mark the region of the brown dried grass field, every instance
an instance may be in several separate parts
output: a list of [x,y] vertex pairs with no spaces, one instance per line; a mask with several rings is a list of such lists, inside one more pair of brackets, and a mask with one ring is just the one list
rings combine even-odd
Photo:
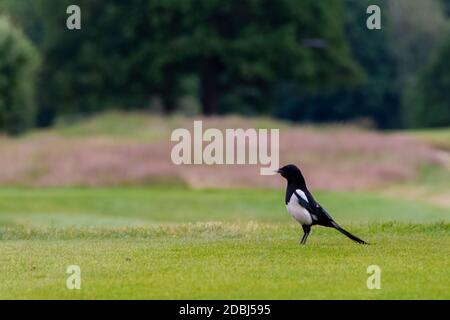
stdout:
[[[226,165],[220,166],[192,165],[174,166],[170,158],[171,147],[175,144],[169,141],[172,130],[179,127],[192,128],[194,119],[178,117],[168,118],[135,114],[108,113],[78,124],[33,133],[19,139],[4,137],[0,139],[0,167],[0,185],[31,186],[92,186],[170,184],[181,184],[196,188],[280,188],[284,183],[276,177],[259,176],[259,165]],[[301,165],[313,189],[342,190],[365,190],[396,183],[411,181],[418,177],[422,168],[426,166],[445,167],[449,161],[448,153],[412,135],[404,133],[382,133],[350,126],[330,126],[326,127],[296,126],[268,119],[246,119],[237,117],[203,119],[205,128],[280,128],[280,164],[293,163]]]

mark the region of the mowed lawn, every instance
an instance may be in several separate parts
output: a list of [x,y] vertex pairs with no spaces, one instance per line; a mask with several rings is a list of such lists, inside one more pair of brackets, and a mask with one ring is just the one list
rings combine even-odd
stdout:
[[[355,244],[332,229],[314,228],[307,246],[299,246],[298,241],[302,234],[301,228],[288,216],[283,204],[284,192],[273,190],[198,190],[156,187],[152,188],[122,188],[0,189],[0,298],[65,299],[121,298],[128,299],[323,299],[389,299],[450,298],[450,209],[421,202],[368,193],[318,192],[316,197],[342,226],[371,243],[368,247]],[[66,268],[70,265],[80,265],[82,279],[81,290],[66,289]],[[381,269],[381,290],[369,290],[366,285],[368,265],[378,265]]]

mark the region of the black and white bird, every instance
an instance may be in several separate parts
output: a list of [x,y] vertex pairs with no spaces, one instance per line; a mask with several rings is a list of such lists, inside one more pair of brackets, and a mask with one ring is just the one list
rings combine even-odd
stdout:
[[317,225],[334,228],[342,233],[354,241],[360,244],[367,244],[366,242],[350,233],[339,226],[328,213],[328,212],[317,203],[307,188],[305,180],[299,168],[294,165],[287,165],[275,171],[287,180],[287,185],[285,201],[287,209],[291,216],[302,225],[304,233],[300,243],[305,245],[313,225]]

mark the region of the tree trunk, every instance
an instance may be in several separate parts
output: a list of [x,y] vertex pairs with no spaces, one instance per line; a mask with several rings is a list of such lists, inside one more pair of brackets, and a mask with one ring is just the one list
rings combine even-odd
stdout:
[[172,74],[170,69],[165,70],[165,77],[161,89],[161,97],[163,105],[163,110],[164,114],[169,115],[174,113],[177,108],[178,92],[177,83],[173,74]]
[[177,104],[176,99],[167,94],[168,95],[166,95],[162,97],[163,107],[163,112],[165,115],[169,115],[173,114],[177,107]]
[[209,61],[205,63],[205,68],[201,74],[200,85],[200,98],[202,106],[202,113],[207,116],[217,114],[220,95],[219,85],[217,77],[218,73],[217,70],[216,65],[213,61]]

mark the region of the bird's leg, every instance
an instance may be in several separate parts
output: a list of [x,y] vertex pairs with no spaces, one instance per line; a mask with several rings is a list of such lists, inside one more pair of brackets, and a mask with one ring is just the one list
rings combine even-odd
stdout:
[[303,245],[306,235],[306,233],[304,233],[300,241],[300,244]]
[[309,232],[305,232],[303,236],[300,244],[302,245],[306,245],[306,242],[309,235]]
[[310,232],[308,231],[309,232],[305,233],[303,243],[301,244],[306,245],[306,242]]
[[300,244],[302,245],[306,245],[306,242],[308,237],[310,233],[311,227],[306,225],[303,225],[304,234],[301,240]]

